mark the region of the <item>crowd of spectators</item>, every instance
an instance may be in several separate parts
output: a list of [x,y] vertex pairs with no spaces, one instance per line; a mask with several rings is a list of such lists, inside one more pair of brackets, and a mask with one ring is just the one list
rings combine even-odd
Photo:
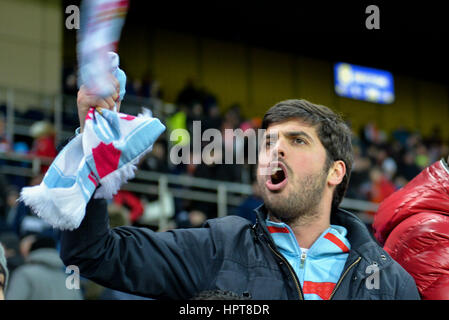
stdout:
[[362,128],[358,135],[354,134],[353,144],[354,148],[354,162],[349,187],[346,196],[350,198],[380,203],[391,194],[405,185],[426,167],[449,154],[449,145],[442,138],[439,127],[435,127],[431,135],[425,138],[419,131],[410,131],[400,127],[393,131],[390,136],[380,129],[373,123],[369,123]]
[[[226,129],[239,129],[243,131],[260,128],[261,118],[246,119],[242,116],[240,106],[236,104],[227,107],[224,112],[215,96],[205,88],[198,87],[192,79],[188,79],[184,87],[179,93],[175,102],[176,109],[164,120],[167,125],[167,130],[154,145],[152,150],[139,164],[140,170],[201,178],[252,185],[253,194],[245,199],[238,207],[228,206],[228,213],[242,216],[254,222],[255,217],[251,210],[262,203],[257,190],[254,164],[224,164],[224,155],[231,153],[235,156],[238,150],[248,150],[250,141],[245,139],[243,144],[238,145],[234,139],[224,134]],[[349,188],[346,197],[379,203],[412,179],[424,168],[449,154],[449,147],[437,127],[429,137],[424,137],[418,132],[399,127],[389,135],[374,123],[369,123],[353,135],[354,161]],[[53,261],[53,267],[64,275],[63,265],[57,262],[54,253],[59,247],[59,232],[30,212],[29,208],[17,201],[21,187],[39,184],[48,167],[43,165],[35,176],[30,179],[5,173],[0,173],[0,241],[5,248],[9,268],[12,275],[14,296],[23,298],[14,287],[15,271],[27,274],[23,269],[28,263],[46,263],[45,258]],[[156,193],[121,191],[109,202],[110,226],[129,225],[144,226],[158,231],[158,221],[163,201],[168,220],[165,229],[183,227],[199,227],[206,219],[217,217],[217,203],[180,199],[168,193],[161,199]],[[174,165],[169,159],[172,146],[183,141],[170,141],[170,131],[177,129],[186,129],[192,138],[194,121],[201,121],[201,133],[208,129],[215,129],[223,134],[222,148],[209,155],[211,161],[195,164],[191,162]],[[17,152],[52,158],[56,155],[55,135],[51,124],[44,119],[38,119],[30,128],[31,141],[17,139],[14,145],[9,144],[5,128],[5,113],[0,111],[0,153]],[[158,82],[149,73],[140,81],[128,79],[127,95],[163,99],[163,92]],[[100,287],[89,282],[84,282],[83,298],[90,299],[104,299],[137,298]],[[76,94],[76,76],[69,72],[66,78],[65,94]],[[138,177],[130,182],[157,188],[157,181],[151,182]],[[178,190],[199,191],[197,187],[177,186]],[[9,164],[8,160],[0,159],[0,165]],[[66,298],[78,299],[82,297],[74,295]],[[26,283],[17,281],[22,288]],[[30,166],[24,162],[21,166]]]

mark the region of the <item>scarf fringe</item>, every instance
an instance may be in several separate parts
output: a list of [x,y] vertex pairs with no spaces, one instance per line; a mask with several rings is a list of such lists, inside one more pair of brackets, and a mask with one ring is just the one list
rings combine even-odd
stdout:
[[[81,191],[78,185],[75,185],[71,188],[67,188],[49,189],[43,184],[31,187],[23,187],[18,201],[22,201],[33,210],[32,211],[55,228],[59,228],[61,230],[73,230],[79,227],[84,216],[86,203],[81,203],[78,201],[74,201],[74,198],[79,197]],[[64,206],[58,206],[57,203],[64,203]]]

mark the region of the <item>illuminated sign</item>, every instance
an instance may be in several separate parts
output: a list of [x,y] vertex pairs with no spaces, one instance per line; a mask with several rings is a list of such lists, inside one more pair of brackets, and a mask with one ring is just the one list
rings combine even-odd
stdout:
[[394,102],[394,85],[392,73],[386,71],[365,67],[353,65],[346,63],[337,63],[334,67],[335,89],[336,93],[340,96],[354,99],[367,101],[377,103],[388,104]]

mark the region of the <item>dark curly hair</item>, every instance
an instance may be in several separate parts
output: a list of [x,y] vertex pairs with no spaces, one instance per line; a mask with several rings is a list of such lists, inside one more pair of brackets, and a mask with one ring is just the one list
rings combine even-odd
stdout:
[[262,123],[262,129],[267,129],[269,125],[291,119],[299,119],[305,123],[312,126],[316,129],[317,134],[326,151],[327,156],[326,163],[326,170],[328,170],[334,161],[341,160],[345,163],[346,169],[346,173],[342,181],[336,188],[333,195],[332,208],[337,208],[341,202],[346,192],[348,186],[353,160],[353,153],[351,137],[352,134],[350,129],[340,116],[325,106],[314,104],[306,100],[291,99],[283,101],[278,103],[269,109],[265,114]]

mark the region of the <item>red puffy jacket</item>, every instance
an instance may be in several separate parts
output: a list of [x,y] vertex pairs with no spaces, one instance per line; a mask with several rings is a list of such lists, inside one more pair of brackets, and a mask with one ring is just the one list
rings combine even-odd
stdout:
[[404,187],[383,201],[374,217],[373,227],[377,240],[383,245],[385,250],[405,269],[412,275],[420,292],[422,299],[449,299],[449,165],[442,159],[425,169]]

